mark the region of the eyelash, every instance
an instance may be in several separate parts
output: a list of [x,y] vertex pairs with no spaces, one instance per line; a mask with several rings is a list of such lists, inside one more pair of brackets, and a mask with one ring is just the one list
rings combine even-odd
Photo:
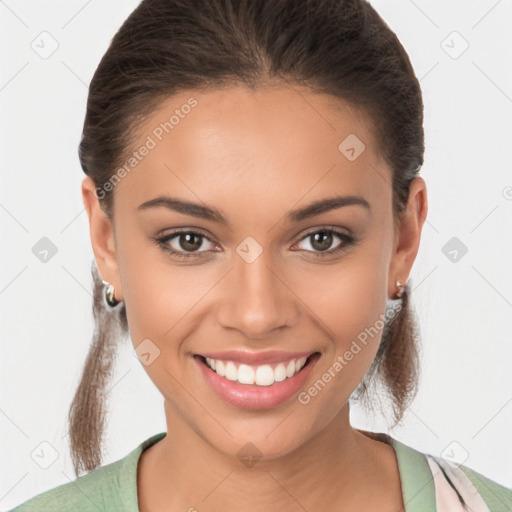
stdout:
[[[320,259],[327,256],[331,256],[345,250],[351,245],[355,245],[358,241],[355,237],[328,227],[318,228],[305,234],[299,241],[300,242],[315,234],[320,233],[333,234],[340,238],[342,241],[341,245],[334,249],[326,251],[321,251],[313,252],[315,259]],[[193,258],[197,258],[196,254],[201,254],[201,252],[197,253],[182,253],[170,248],[166,243],[181,234],[189,234],[196,235],[211,242],[213,240],[201,233],[196,231],[185,229],[180,230],[176,230],[171,233],[158,237],[152,238],[152,241],[171,256],[181,260],[187,260]]]

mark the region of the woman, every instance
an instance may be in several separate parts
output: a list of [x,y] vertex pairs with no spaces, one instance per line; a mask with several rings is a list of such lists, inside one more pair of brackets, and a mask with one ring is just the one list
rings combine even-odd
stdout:
[[[362,0],[208,0],[143,0],[114,37],[91,82],[79,158],[86,176],[81,187],[94,253],[94,312],[98,326],[69,415],[72,453],[77,480],[36,496],[14,510],[226,511],[313,510],[417,511],[510,510],[512,491],[468,468],[419,452],[387,435],[352,428],[349,419],[349,399],[355,395],[370,405],[376,398],[371,391],[390,395],[395,426],[416,394],[418,375],[418,339],[407,281],[418,250],[427,210],[426,183],[418,174],[424,160],[423,107],[420,87],[407,55],[395,35],[368,3]],[[117,341],[128,332],[138,358],[163,397],[168,431],[154,435],[117,462],[100,468],[104,412],[103,391],[112,368]]]

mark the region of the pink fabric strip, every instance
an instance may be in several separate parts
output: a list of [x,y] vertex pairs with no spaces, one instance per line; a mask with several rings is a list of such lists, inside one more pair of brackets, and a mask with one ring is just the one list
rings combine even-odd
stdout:
[[[459,467],[451,463],[440,457],[436,457],[427,454],[426,458],[433,476],[435,491],[437,512],[490,512],[485,502],[469,479]],[[461,503],[457,494],[450,484],[451,482],[465,502],[465,506]]]

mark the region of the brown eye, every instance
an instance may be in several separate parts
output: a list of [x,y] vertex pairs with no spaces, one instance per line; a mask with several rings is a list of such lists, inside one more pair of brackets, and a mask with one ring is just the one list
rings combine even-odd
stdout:
[[210,242],[215,248],[215,244],[205,235],[194,231],[179,230],[153,239],[153,241],[172,256],[178,259],[196,258],[202,256],[209,251],[207,250],[198,250],[205,247],[205,241]]
[[194,233],[184,233],[177,235],[178,244],[183,250],[188,251],[195,251],[201,247],[203,243],[202,236]]
[[[306,251],[314,253],[315,257],[321,257],[335,254],[346,249],[349,246],[356,243],[355,238],[342,232],[337,231],[333,229],[326,229],[319,229],[321,230],[312,231],[304,236],[301,240],[301,242],[305,241],[309,242],[310,249],[306,247]],[[337,239],[341,241],[334,249],[330,249]]]
[[320,251],[324,251],[329,249],[333,241],[333,236],[332,232],[325,231],[321,231],[309,236],[310,238],[312,247],[316,250]]

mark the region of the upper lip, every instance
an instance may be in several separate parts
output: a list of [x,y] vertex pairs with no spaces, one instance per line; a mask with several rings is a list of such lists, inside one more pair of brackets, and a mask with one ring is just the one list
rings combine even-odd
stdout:
[[293,359],[297,360],[303,357],[308,357],[317,351],[298,352],[278,351],[253,352],[236,350],[228,350],[230,351],[212,352],[197,354],[203,357],[219,360],[237,362],[249,365],[253,365],[270,364],[289,361]]

